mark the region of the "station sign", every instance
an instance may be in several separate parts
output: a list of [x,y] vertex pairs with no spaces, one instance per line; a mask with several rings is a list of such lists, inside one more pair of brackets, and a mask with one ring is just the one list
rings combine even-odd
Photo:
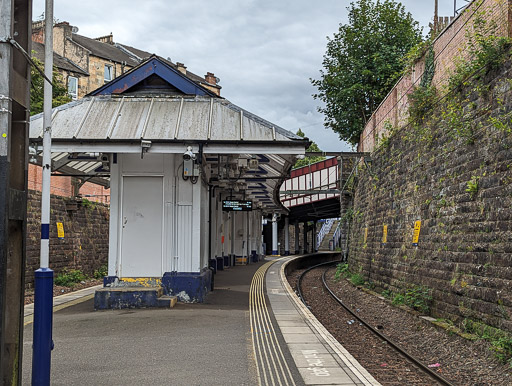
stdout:
[[252,201],[248,200],[223,200],[222,205],[222,210],[225,211],[252,211]]

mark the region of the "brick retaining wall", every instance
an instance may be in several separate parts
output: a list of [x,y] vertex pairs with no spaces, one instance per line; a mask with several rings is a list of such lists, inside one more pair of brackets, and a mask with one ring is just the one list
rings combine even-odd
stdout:
[[[496,25],[495,36],[512,36],[512,0],[475,0],[433,41],[433,48],[435,55],[435,65],[436,69],[432,83],[438,90],[444,85],[455,68],[458,59],[466,59],[469,54],[465,47],[467,43],[467,34],[473,30],[473,24],[476,18],[480,16]],[[385,99],[369,119],[360,137],[358,151],[370,152],[374,150],[379,138],[388,134],[388,127],[402,127],[407,123],[409,102],[408,96],[419,84],[423,75],[425,57],[423,57],[400,79]]]

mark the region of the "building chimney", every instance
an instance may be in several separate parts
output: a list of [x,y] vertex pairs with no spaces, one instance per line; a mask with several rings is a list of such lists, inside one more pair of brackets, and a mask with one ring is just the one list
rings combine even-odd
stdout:
[[103,43],[112,44],[110,45],[114,44],[112,31],[110,34],[105,36],[100,37],[93,39],[99,41]]
[[178,71],[179,71],[183,74],[186,75],[187,73],[187,69],[186,71],[187,67],[182,63],[178,62],[176,64]]
[[207,75],[206,73],[205,78],[206,82],[212,85],[216,85],[217,83],[217,79],[214,74],[215,73],[207,72]]
[[39,20],[41,21],[32,22],[32,41],[38,42],[39,43],[44,44],[44,31],[45,21],[43,20]]

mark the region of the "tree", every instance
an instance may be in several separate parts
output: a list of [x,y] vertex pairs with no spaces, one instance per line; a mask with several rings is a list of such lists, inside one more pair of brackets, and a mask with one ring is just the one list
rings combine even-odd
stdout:
[[[31,74],[30,109],[31,115],[37,114],[43,111],[44,89],[44,84],[45,80],[37,69],[33,67],[31,69]],[[52,80],[53,84],[52,101],[52,107],[56,107],[71,101],[71,98],[63,81],[61,74],[57,70],[54,66]],[[42,69],[44,66],[42,62],[36,58],[32,58],[35,64]]]
[[357,0],[348,7],[349,24],[340,24],[339,30],[332,38],[328,38],[327,49],[323,61],[323,68],[320,72],[321,78],[317,80],[312,80],[312,84],[318,88],[318,93],[312,96],[325,102],[325,107],[319,109],[325,116],[324,125],[331,128],[339,134],[340,139],[345,140],[354,145],[358,144],[360,135],[371,115],[401,76],[402,64],[401,58],[414,46],[423,40],[420,26],[405,9],[403,5],[392,0],[377,1],[367,0]]
[[[307,156],[303,159],[299,159],[294,166],[293,169],[299,168],[310,165],[310,164],[321,161],[325,159],[325,157],[321,156],[317,156],[307,157]],[[312,142],[311,144],[306,151],[307,152],[320,152],[322,151],[315,142]],[[297,135],[303,138],[305,137],[304,131],[303,133],[300,127],[296,134]]]

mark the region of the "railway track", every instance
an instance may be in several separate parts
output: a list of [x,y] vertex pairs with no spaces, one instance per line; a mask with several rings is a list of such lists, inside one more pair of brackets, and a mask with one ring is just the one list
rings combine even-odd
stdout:
[[358,309],[354,310],[344,304],[329,286],[326,279],[326,274],[334,262],[327,262],[310,267],[303,271],[298,278],[296,287],[299,297],[304,302],[331,333],[378,381],[385,385],[452,385],[449,381],[423,363],[417,358],[409,353],[381,332],[377,326],[373,326],[358,315]]

